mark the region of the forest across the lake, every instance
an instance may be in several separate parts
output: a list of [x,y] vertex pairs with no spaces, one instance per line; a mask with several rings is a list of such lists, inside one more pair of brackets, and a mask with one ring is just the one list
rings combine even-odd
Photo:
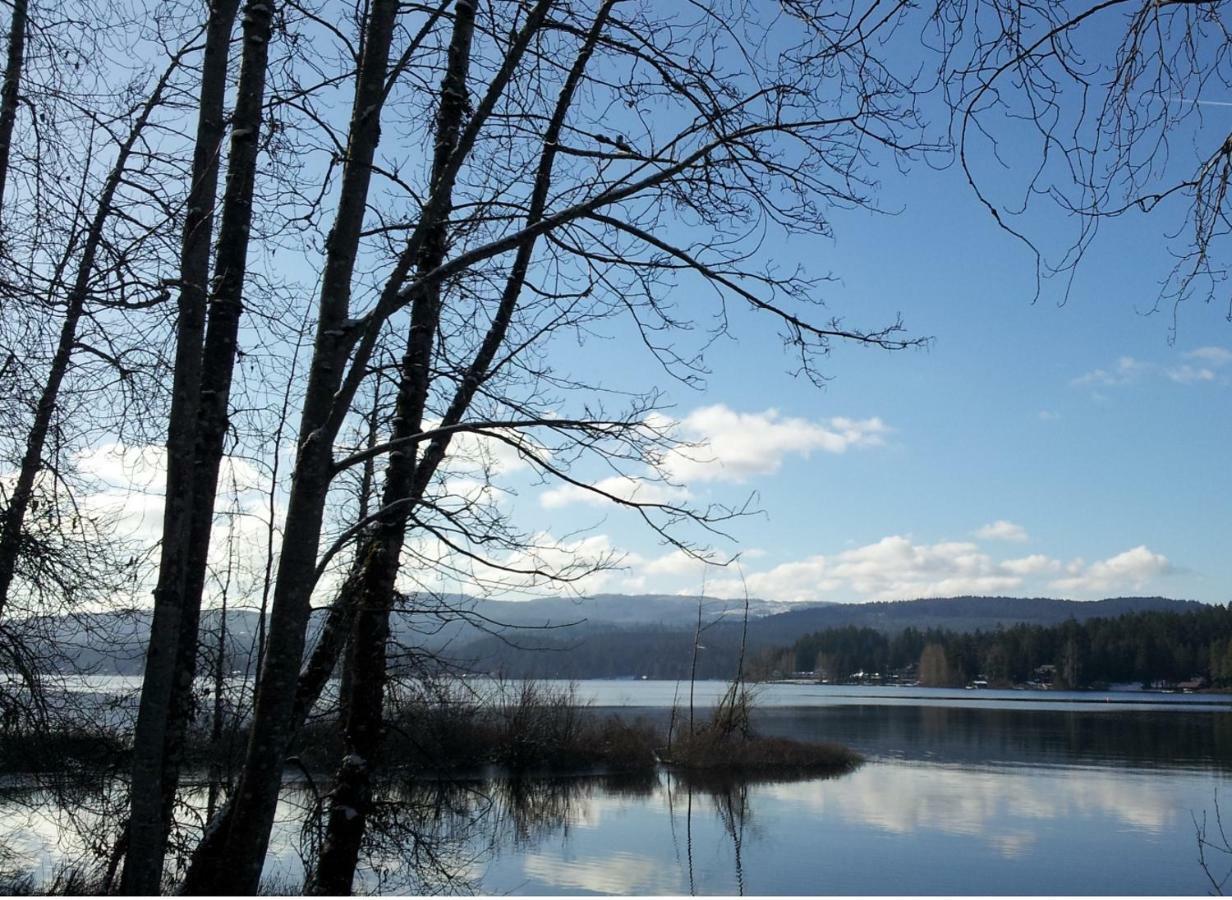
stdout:
[[962,686],[976,681],[992,687],[1023,685],[1077,689],[1131,684],[1146,688],[1177,689],[1232,688],[1232,608],[1213,606],[1182,612],[1144,612],[1044,626],[1023,624],[966,633],[936,628],[922,629],[908,627],[892,636],[868,627],[849,626],[812,633],[797,640],[789,649],[763,654],[756,668],[764,675],[805,672],[827,682],[872,681],[880,683],[912,681],[924,686]]

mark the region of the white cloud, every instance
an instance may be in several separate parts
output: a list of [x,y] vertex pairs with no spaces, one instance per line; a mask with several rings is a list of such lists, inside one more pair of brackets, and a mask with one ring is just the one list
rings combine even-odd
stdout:
[[[623,500],[654,504],[659,503],[666,504],[677,503],[688,498],[688,491],[681,487],[647,479],[640,479],[625,475],[616,475],[601,480],[592,485],[596,490]],[[540,493],[539,502],[545,508],[554,509],[577,503],[600,506],[611,502],[607,497],[574,484],[565,484]]]
[[1122,356],[1117,361],[1115,365],[1107,369],[1098,368],[1084,374],[1070,381],[1075,386],[1090,386],[1094,385],[1115,386],[1122,386],[1133,382],[1139,377],[1147,366],[1130,356]]
[[641,575],[660,576],[670,576],[699,578],[713,565],[683,550],[677,549],[659,557],[647,561],[640,568]]
[[[972,542],[943,542],[927,545],[914,543],[908,537],[893,535],[874,543],[829,556],[817,555],[781,564],[767,571],[749,573],[746,577],[751,595],[777,601],[814,601],[828,599],[894,600],[923,597],[971,594],[995,594],[1013,590],[1022,584],[1023,574],[1000,564]],[[738,596],[743,591],[738,580],[726,579],[716,584],[713,592],[722,596]]]
[[1195,349],[1185,354],[1186,358],[1197,360],[1216,367],[1232,364],[1232,350],[1217,346],[1208,346]]
[[[644,477],[628,474],[611,476],[594,483],[594,487],[621,499],[652,503],[677,503],[690,497],[690,485],[709,482],[743,483],[755,477],[775,474],[789,457],[809,458],[813,452],[840,454],[848,449],[881,446],[892,429],[879,418],[855,419],[839,417],[816,421],[795,417],[784,417],[775,409],[749,413],[736,412],[722,403],[696,409],[678,422],[659,416],[651,424],[658,430],[675,433],[686,445],[665,452],[660,467],[661,476],[649,473]],[[555,509],[578,503],[601,505],[608,500],[577,485],[565,485],[540,493],[539,502],[544,508]]]
[[668,454],[665,465],[668,474],[680,482],[703,481],[743,482],[751,477],[776,473],[788,456],[807,458],[815,451],[839,454],[851,448],[882,445],[891,429],[878,417],[859,420],[837,417],[818,422],[796,417],[783,417],[775,408],[753,413],[738,412],[722,404],[698,408],[678,423],[683,437],[698,446]]
[[1221,379],[1219,369],[1232,363],[1232,350],[1217,346],[1205,346],[1183,354],[1185,361],[1175,365],[1167,365],[1138,360],[1131,356],[1121,356],[1114,365],[1107,368],[1097,368],[1072,380],[1071,384],[1075,386],[1105,386],[1116,387],[1129,385],[1149,377],[1163,378],[1179,384],[1211,383]]
[[429,590],[498,590],[505,599],[514,599],[517,594],[538,596],[549,595],[576,596],[612,590],[625,574],[625,568],[642,564],[641,556],[615,548],[608,535],[600,533],[561,539],[544,531],[530,536],[522,548],[478,559],[484,548],[473,546],[471,555],[463,555],[431,536],[419,534],[407,544],[407,556],[416,563],[403,565],[399,575],[399,589],[404,591]]
[[738,598],[743,596],[747,584],[748,593],[752,596],[775,601],[802,602],[821,600],[845,586],[842,581],[831,576],[828,569],[829,562],[825,556],[817,555],[801,560],[781,564],[767,571],[747,573],[743,583],[737,578],[724,578],[712,583],[707,589],[707,593],[717,596]]
[[1034,554],[1023,558],[1007,560],[1000,563],[1000,567],[1006,571],[1019,576],[1028,576],[1051,572],[1057,572],[1061,570],[1061,562],[1041,554]]
[[[133,570],[131,577],[106,589],[114,593],[99,598],[99,604],[148,604],[156,575],[157,547],[162,535],[166,470],[166,449],[156,445],[127,445],[114,441],[75,452],[72,466],[83,484],[74,494],[74,505],[86,518],[101,523],[101,531],[124,546],[123,553],[150,562]],[[216,601],[220,583],[226,582],[232,600],[254,596],[264,575],[267,548],[269,507],[268,481],[249,460],[225,455],[220,466],[216,517],[211,535],[208,560],[211,574],[205,586],[206,603]],[[273,552],[278,553],[281,535],[274,533]],[[284,507],[276,503],[274,514],[280,520]],[[0,472],[0,481],[8,481],[12,474]]]
[[[503,435],[513,441],[524,445],[536,455],[545,458],[551,458],[551,452],[526,432],[513,429],[493,429],[493,433],[461,432],[452,438],[445,466],[448,471],[478,475],[485,473],[497,476],[528,469],[529,463],[513,444],[494,435]],[[437,427],[440,422],[431,422],[427,427]]]
[[[952,541],[920,545],[906,536],[892,535],[870,544],[830,555],[816,554],[745,575],[750,594],[768,600],[789,602],[887,600],[967,595],[998,595],[1026,591],[1041,591],[1048,587],[1069,593],[1086,594],[1108,593],[1128,588],[1139,589],[1152,579],[1173,570],[1167,558],[1140,546],[1093,564],[1077,558],[1066,563],[1041,553],[999,560],[971,542]],[[728,597],[741,596],[744,589],[739,580],[728,577],[712,581],[707,592]],[[670,573],[668,565],[648,574],[661,578]],[[1039,580],[1047,576],[1055,576],[1051,583]]]
[[1140,590],[1152,579],[1169,574],[1173,569],[1166,556],[1150,551],[1144,544],[1103,560],[1087,565],[1081,559],[1071,562],[1067,568],[1068,576],[1051,582],[1052,586],[1061,590],[1082,593],[1104,592],[1129,588]]
[[1179,366],[1167,368],[1163,373],[1165,377],[1177,383],[1186,384],[1214,381],[1217,377],[1215,371],[1206,367],[1197,367],[1184,364]]
[[978,529],[973,533],[975,537],[985,540],[997,540],[1015,542],[1025,542],[1030,540],[1026,530],[1021,526],[1006,520],[997,520]]
[[858,592],[873,599],[897,599],[916,597],[993,593],[1011,589],[1022,583],[1019,576],[1001,571],[991,557],[980,551],[974,543],[946,542],[929,545],[916,545],[903,536],[891,536],[871,545],[841,553],[833,570],[836,576],[846,581]]

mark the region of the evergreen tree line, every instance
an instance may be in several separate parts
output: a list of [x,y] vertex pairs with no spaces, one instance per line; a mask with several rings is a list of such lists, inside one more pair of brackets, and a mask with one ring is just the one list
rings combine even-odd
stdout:
[[1175,683],[1201,677],[1214,686],[1232,687],[1232,606],[1214,606],[1190,612],[1144,612],[1080,622],[1071,620],[1055,626],[1021,625],[964,633],[932,628],[925,630],[910,627],[890,636],[871,628],[851,626],[824,630],[801,637],[789,650],[769,653],[760,660],[760,675],[772,670],[813,671],[827,680],[842,681],[862,673],[887,675],[915,669],[922,684],[941,686],[962,684],[981,676],[992,685],[1025,684],[1042,676],[1060,687],[1079,688],[1105,683]]

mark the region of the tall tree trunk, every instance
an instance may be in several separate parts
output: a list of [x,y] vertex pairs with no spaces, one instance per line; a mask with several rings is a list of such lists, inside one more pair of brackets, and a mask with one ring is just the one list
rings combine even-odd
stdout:
[[[386,475],[381,507],[399,512],[386,517],[360,551],[360,570],[355,581],[354,621],[345,660],[348,689],[342,698],[345,754],[335,778],[327,826],[317,870],[305,891],[320,895],[351,894],[362,839],[372,807],[372,774],[383,736],[389,624],[410,502],[421,498],[444,455],[447,444],[427,446],[418,467],[415,443],[392,451]],[[420,432],[430,384],[430,364],[441,307],[440,285],[432,285],[415,296],[391,441],[408,438]],[[460,4],[446,75],[441,90],[433,180],[442,178],[455,145],[465,107],[471,21],[462,21]],[[600,36],[612,3],[603,4],[565,83],[548,126],[528,214],[530,221],[538,221],[544,211],[560,131],[580,78]],[[495,350],[503,341],[510,313],[523,284],[534,242],[529,242],[517,252],[497,318],[450,407],[456,421],[469,406],[475,389],[490,369]],[[437,224],[424,243],[418,267],[421,274],[432,271],[444,261],[447,220],[453,200],[447,194]]]
[[[312,652],[298,678],[292,715],[288,731],[288,744],[303,725],[312,709],[318,701],[336,666],[346,642],[354,615],[355,592],[344,587],[327,612]],[[194,866],[202,859],[216,859],[223,839],[228,832],[237,806],[231,802],[225,802],[209,820],[208,827],[194,856]],[[184,891],[191,894],[200,877],[190,872],[191,881],[187,882]],[[351,577],[355,577],[358,571],[357,565]]]
[[28,0],[14,0],[9,36],[6,65],[3,84],[0,88],[0,231],[3,227],[3,206],[11,153],[12,138],[20,95],[20,85],[23,72],[26,35],[28,24]]
[[[346,752],[332,791],[328,822],[318,864],[306,890],[310,894],[331,895],[350,894],[362,837],[371,808],[371,772],[381,741],[389,617],[407,518],[402,515],[379,521],[375,534],[360,547],[359,568],[354,584],[353,619],[345,664],[342,712]],[[440,307],[440,286],[435,285],[415,296],[393,423],[393,438],[418,433],[421,429],[430,381],[430,365]],[[443,185],[469,103],[467,85],[475,11],[471,2],[459,2],[455,8],[454,24],[437,116],[432,179],[434,187]],[[445,259],[448,216],[452,213],[452,190],[443,189],[437,216],[422,245],[416,269],[422,274],[438,267]],[[411,493],[417,455],[413,445],[391,453],[381,500],[383,508]]]
[[395,0],[375,0],[368,19],[351,120],[349,143],[335,222],[328,239],[316,339],[300,427],[301,443],[287,511],[282,552],[270,615],[268,640],[257,685],[252,729],[238,785],[224,815],[209,828],[190,865],[184,884],[185,893],[253,894],[257,890],[279,792],[286,746],[294,732],[297,688],[310,613],[310,598],[327,491],[333,476],[331,437],[319,428],[328,419],[348,345],[348,320],[351,282],[359,244],[380,125],[390,47],[398,6]]
[[[335,474],[331,446],[365,373],[379,330],[348,320],[350,280],[359,239],[370,167],[377,138],[385,75],[381,70],[378,85],[363,64],[356,94],[370,92],[371,103],[356,103],[337,217],[329,238],[316,337],[299,428],[299,449],[288,501],[283,546],[271,609],[266,655],[258,683],[252,729],[239,784],[227,812],[206,830],[185,879],[186,893],[243,893],[256,888],[275,813],[286,749],[295,729],[299,669],[305,644],[327,493]],[[485,95],[469,119],[442,180],[432,188],[419,221],[392,270],[375,308],[381,312],[403,305],[402,291],[439,210],[485,121],[491,115],[535,35],[542,26],[553,0],[537,0],[514,37]],[[373,43],[365,42],[364,61],[373,59]],[[457,0],[456,7],[474,7],[474,0]],[[429,28],[446,4],[442,4],[424,28]]]
[[134,148],[155,109],[162,101],[163,93],[182,56],[177,53],[140,109],[128,134],[118,148],[115,162],[104,184],[84,240],[72,285],[67,298],[64,316],[57,344],[26,440],[26,448],[0,531],[0,618],[7,605],[22,546],[26,515],[33,497],[35,482],[44,468],[43,454],[62,386],[77,345],[77,333],[84,314],[97,255],[105,240],[105,229],[112,214],[115,194],[122,181]]
[[224,111],[230,42],[240,0],[215,0],[209,10],[198,100],[198,119],[190,187],[181,245],[176,349],[167,442],[167,473],[158,582],[155,587],[151,629],[134,741],[129,822],[126,828],[126,860],[120,881],[123,894],[158,894],[178,772],[166,764],[168,735],[178,714],[172,705],[185,598],[185,582],[201,380],[202,354],[208,298],[214,215],[225,130]]

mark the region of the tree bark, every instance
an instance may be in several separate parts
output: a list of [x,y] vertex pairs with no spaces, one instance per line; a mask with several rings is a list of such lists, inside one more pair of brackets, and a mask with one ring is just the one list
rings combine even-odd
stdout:
[[[208,828],[185,877],[186,893],[246,893],[256,889],[274,817],[286,749],[295,729],[296,688],[305,643],[327,492],[335,474],[331,446],[364,376],[383,317],[373,315],[357,322],[348,321],[350,281],[361,228],[372,159],[378,135],[385,76],[382,66],[378,83],[361,67],[337,217],[329,238],[314,350],[299,428],[299,450],[288,501],[283,547],[272,601],[266,654],[257,689],[253,724],[239,785],[225,816]],[[537,0],[512,42],[481,103],[471,115],[442,178],[431,189],[420,220],[407,242],[376,304],[379,311],[404,304],[400,297],[432,225],[484,121],[492,112],[554,0]],[[365,44],[364,61],[372,59],[372,43]],[[473,0],[458,0],[457,6],[474,6]],[[360,93],[370,94],[371,102],[362,103]]]
[[0,230],[3,226],[3,206],[10,158],[12,139],[20,93],[21,78],[23,71],[26,34],[28,23],[28,0],[14,0],[10,27],[6,66],[3,84],[0,88]]
[[300,426],[301,442],[288,505],[282,551],[271,609],[267,645],[256,691],[252,729],[238,786],[224,814],[210,826],[190,865],[184,884],[185,893],[253,894],[257,890],[276,807],[286,748],[296,728],[297,688],[310,614],[310,599],[327,491],[332,478],[331,436],[320,429],[331,411],[341,368],[346,359],[350,289],[370,183],[373,158],[380,134],[380,117],[397,3],[392,0],[379,0],[373,4],[366,30],[337,214],[328,240],[314,353]]
[[[354,618],[345,661],[348,689],[342,699],[345,754],[336,775],[325,836],[316,871],[305,892],[320,895],[351,894],[362,840],[372,808],[372,775],[383,737],[389,625],[410,503],[421,498],[445,452],[433,442],[417,467],[415,443],[392,451],[382,497],[382,508],[399,511],[385,518],[360,550]],[[432,283],[413,300],[411,329],[405,354],[391,442],[420,433],[431,380],[431,359],[441,308],[440,284]],[[442,84],[433,175],[434,182],[443,177],[465,113],[466,83],[472,22],[462,20],[460,3],[448,67]],[[574,62],[544,136],[544,145],[528,216],[533,220],[542,215],[560,130],[580,78],[605,23],[612,2],[603,4],[585,43]],[[499,315],[499,339],[490,332],[467,374],[452,411],[457,420],[468,406],[479,380],[468,376],[488,371],[509,319]],[[425,241],[417,267],[421,276],[442,264],[452,197],[444,196],[438,221]],[[520,248],[500,309],[511,313],[510,293],[520,294],[531,247]]]
[[[210,286],[210,258],[222,143],[225,133],[224,110],[230,42],[240,0],[215,0],[210,9],[202,64],[197,130],[189,197],[181,246],[179,307],[173,391],[167,438],[167,476],[159,574],[135,738],[127,855],[121,882],[122,893],[145,895],[159,893],[188,711],[187,695],[195,670],[196,644],[209,526],[201,534],[201,520],[212,523],[218,460],[209,465],[206,427],[218,428],[219,406],[224,429],[251,214],[252,192],[272,14],[264,3],[250,3],[245,15],[243,61],[234,123],[218,253],[219,282]],[[220,351],[230,334],[230,360]],[[208,364],[203,346],[212,345],[215,352]],[[203,570],[195,578],[191,573],[194,564]],[[204,391],[214,392],[203,405]]]
[[[364,542],[358,554],[360,563],[354,584],[353,621],[347,648],[342,706],[345,752],[332,792],[327,827],[317,867],[305,890],[312,895],[350,895],[362,838],[371,808],[372,794],[371,773],[381,743],[389,618],[407,518],[403,515],[380,521],[373,536]],[[435,285],[417,295],[412,305],[411,323],[393,422],[393,438],[420,432],[430,381],[430,365],[440,307],[440,287]],[[467,80],[475,11],[471,2],[459,2],[455,8],[454,24],[437,117],[432,178],[433,186],[444,181],[468,106]],[[448,219],[452,211],[452,189],[441,195],[437,217],[423,242],[417,267],[420,274],[438,267],[445,257]],[[410,493],[417,456],[414,445],[392,452],[382,495],[383,508]]]

